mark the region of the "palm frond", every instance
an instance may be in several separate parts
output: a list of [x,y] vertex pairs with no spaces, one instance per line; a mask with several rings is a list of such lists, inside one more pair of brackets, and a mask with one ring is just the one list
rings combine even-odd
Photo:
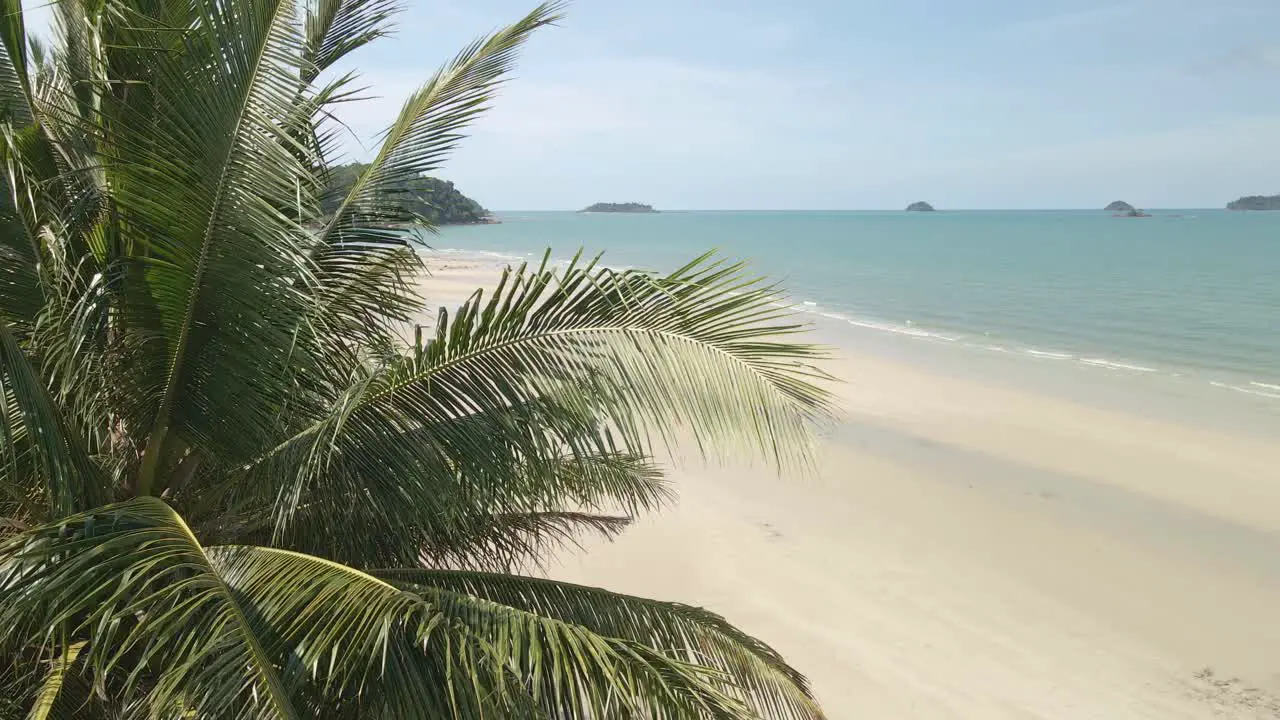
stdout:
[[707,255],[664,277],[574,263],[560,273],[546,268],[509,270],[486,303],[479,292],[451,318],[442,309],[433,341],[420,353],[389,370],[364,407],[416,410],[422,423],[462,417],[490,407],[516,404],[546,395],[590,408],[625,430],[639,425],[675,441],[674,425],[685,424],[699,441],[735,444],[745,449],[764,447],[777,463],[806,459],[810,444],[810,423],[826,415],[828,393],[812,382],[824,376],[811,363],[825,354],[820,347],[785,341],[785,336],[803,330],[774,287],[747,273],[744,265],[726,263]]
[[[402,336],[423,306],[416,286],[425,231],[408,188],[439,166],[498,92],[527,38],[560,15],[557,1],[470,45],[411,95],[350,192],[321,203],[338,134],[332,107],[356,98],[355,75],[333,71],[349,53],[386,34],[402,0],[79,0],[57,2],[51,43],[30,41],[18,0],[0,0],[0,624],[0,715],[107,719],[266,718],[700,718],[821,718],[803,679],[769,648],[704,610],[489,572],[536,566],[589,533],[610,538],[672,497],[657,457],[689,440],[707,457],[763,456],[782,468],[806,462],[812,427],[828,412],[815,348],[786,337],[800,329],[774,289],[735,265],[705,257],[669,275],[613,271],[590,262],[509,269],[495,289],[478,292],[455,313],[442,310],[427,343]],[[367,567],[408,568],[377,577]]]
[[[541,504],[549,497],[569,497],[562,460],[612,455],[620,448],[629,455],[645,452],[643,433],[649,430],[674,443],[688,435],[711,451],[742,452],[765,446],[777,463],[805,462],[811,441],[811,423],[824,415],[827,395],[811,382],[822,375],[808,363],[823,355],[820,349],[778,338],[797,329],[772,290],[739,267],[705,259],[665,277],[575,265],[560,273],[544,268],[509,272],[487,303],[478,294],[451,319],[443,315],[434,339],[418,352],[395,359],[353,385],[324,420],[282,444],[240,482],[281,493],[272,503],[280,532],[286,530],[305,501],[321,516],[359,518],[384,530],[376,534],[409,554],[454,516],[457,501],[492,513],[575,509]],[[612,472],[609,483],[630,476]],[[402,553],[395,564],[413,562]]]
[[0,0],[0,122],[7,122],[20,127],[28,125],[34,121],[31,87],[28,71],[27,53],[28,49],[23,10],[21,0]]
[[423,563],[435,567],[471,568],[507,572],[538,564],[553,552],[568,547],[579,547],[580,538],[589,533],[611,540],[623,532],[634,521],[631,517],[568,511],[543,511],[495,514],[476,517],[441,528],[442,532],[428,538],[421,552]]
[[[296,553],[263,548],[230,547],[210,549],[213,556],[224,558],[230,584],[249,598],[284,639],[303,668],[336,688],[365,687],[370,697],[380,697],[386,717],[435,717],[479,707],[504,716],[529,698],[552,717],[746,718],[743,706],[716,687],[720,676],[695,664],[683,662],[637,644],[598,635],[577,626],[456,593],[420,588],[407,594],[385,582],[343,566]],[[336,663],[331,647],[346,650],[341,663]],[[409,673],[407,677],[387,678],[392,671]],[[459,696],[459,688],[473,692],[472,699]],[[441,693],[453,677],[452,694]],[[428,677],[412,677],[426,669]]]
[[16,720],[23,717],[33,703],[42,679],[39,674],[39,656],[33,652],[8,652],[0,643],[0,718]]
[[0,264],[0,315],[23,331],[29,332],[45,299],[45,290],[40,269],[45,257],[43,236],[53,208],[45,189],[48,176],[56,173],[39,128],[32,124],[18,129],[8,124],[0,124],[0,189],[5,194],[0,200]]
[[741,720],[754,717],[746,705],[726,692],[726,676],[701,665],[678,659],[656,647],[592,632],[589,628],[464,593],[424,584],[404,584],[400,586],[440,608],[445,618],[483,642],[487,652],[503,664],[546,716],[553,718],[639,717],[659,719],[710,718]]
[[678,603],[657,601],[569,583],[495,573],[408,569],[376,571],[375,575],[415,593],[424,586],[475,597],[586,628],[594,633],[639,643],[688,662],[713,668],[727,677],[726,692],[744,701],[759,718],[818,720],[825,717],[810,690],[806,679],[769,646],[732,626],[722,617],[704,609]]
[[[217,484],[251,499],[245,507],[261,507],[260,517],[270,517],[276,540],[291,548],[363,564],[416,564],[423,555],[465,567],[495,567],[513,561],[536,563],[545,558],[546,546],[516,534],[505,539],[505,557],[485,559],[471,551],[492,536],[478,531],[489,527],[495,515],[556,511],[633,516],[657,509],[671,498],[668,485],[646,457],[616,450],[611,436],[594,415],[548,398],[509,406],[495,406],[482,413],[434,423],[377,412],[355,411],[371,386],[367,384],[335,405],[327,423],[282,445],[254,471],[234,479],[216,478]],[[240,511],[221,512],[217,522],[234,521]],[[252,543],[265,541],[261,535],[250,535]]]
[[[122,221],[147,238],[145,274],[159,324],[150,352],[140,357],[138,370],[157,381],[149,441],[138,476],[138,489],[143,495],[163,490],[163,463],[194,443],[225,456],[250,456],[275,424],[275,413],[290,391],[280,380],[285,363],[308,364],[308,355],[295,352],[294,331],[308,301],[295,285],[308,279],[310,235],[296,223],[297,204],[314,202],[307,189],[312,167],[299,160],[277,120],[287,117],[296,97],[302,38],[289,0],[200,0],[193,5],[200,20],[181,35],[184,52],[153,52],[148,90],[157,100],[140,106],[125,100],[115,111],[129,125],[117,128],[111,172]],[[141,30],[143,40],[155,37],[171,42],[171,28]]]
[[561,2],[548,2],[539,6],[518,22],[474,43],[460,53],[406,101],[396,121],[386,132],[378,154],[353,185],[347,196],[321,234],[323,240],[330,241],[329,236],[364,225],[417,220],[415,216],[404,209],[405,203],[395,202],[405,183],[435,169],[462,138],[459,133],[486,109],[496,89],[512,68],[519,49],[535,30],[558,21]]
[[[775,461],[805,460],[810,444],[809,425],[827,412],[827,392],[812,382],[824,376],[811,363],[825,354],[819,347],[785,341],[785,336],[803,329],[780,302],[776,289],[747,274],[741,264],[727,264],[707,256],[665,277],[574,263],[561,273],[545,268],[508,270],[487,302],[480,291],[451,318],[442,309],[433,339],[420,352],[397,359],[377,375],[346,414],[349,428],[359,420],[402,429],[385,437],[401,442],[406,429],[445,429],[466,418],[530,411],[538,414],[519,419],[538,428],[530,442],[550,436],[565,443],[591,433],[583,451],[601,451],[609,427],[618,428],[630,442],[639,427],[675,441],[676,424],[683,424],[700,442],[768,448]],[[460,456],[484,458],[486,438],[459,432]]]
[[63,694],[63,688],[80,653],[84,646],[84,641],[69,644],[57,657],[50,660],[48,672],[38,691],[35,702],[27,715],[27,720],[46,720],[70,717],[72,713]]
[[30,492],[38,490],[47,518],[57,518],[101,504],[106,498],[105,488],[98,472],[87,456],[81,440],[69,426],[53,401],[39,375],[30,364],[7,324],[0,322],[0,483]]
[[[74,215],[64,214],[64,221],[74,229],[89,233],[88,228],[99,221],[106,208],[108,192],[105,175],[96,156],[100,138],[96,123],[100,116],[102,94],[109,88],[100,19],[106,5],[90,0],[59,0],[55,8],[55,21],[58,43],[39,66],[34,89],[35,103],[42,121],[42,128],[53,145],[60,175],[55,181],[66,188],[64,193],[78,209]],[[111,259],[106,248],[99,245],[92,248],[98,261],[105,264]],[[75,247],[71,254],[82,255],[81,248]]]
[[412,210],[418,199],[406,187],[409,181],[437,168],[462,137],[462,130],[484,112],[503,78],[511,71],[518,51],[534,31],[558,20],[560,2],[544,3],[516,23],[474,42],[409,98],[384,137],[377,154],[318,233],[319,248],[315,256],[318,294],[313,323],[332,329],[334,338],[361,337],[370,329],[382,329],[383,334],[407,322],[422,302],[408,281],[423,268],[413,247],[421,243],[419,231],[404,224],[426,227],[425,221]]
[[[59,0],[54,7],[58,41],[55,61],[45,63],[46,70],[61,75],[62,83],[55,82],[50,76],[45,79],[46,90],[38,93],[44,105],[65,105],[68,111],[72,109],[81,120],[92,119],[100,107],[98,95],[106,85],[99,30],[101,13],[105,5],[85,0]],[[76,137],[91,138],[93,133],[64,134],[60,139],[63,143],[72,141]],[[62,85],[57,93],[49,92],[48,87]]]
[[[165,708],[196,716],[298,717],[302,707],[363,707],[373,716],[404,718],[477,717],[533,701],[554,717],[636,716],[744,718],[743,706],[720,691],[718,674],[631,642],[596,635],[585,628],[454,593],[429,589],[408,593],[372,576],[327,560],[286,551],[242,546],[202,547],[175,513],[159,499],[148,497],[106,507],[22,534],[0,546],[0,623],[12,629],[5,643],[47,644],[46,628],[68,626],[68,636],[84,643],[81,658],[97,677],[129,677],[123,697],[144,697],[153,711]],[[167,668],[154,684],[137,682],[145,667]]]
[[152,661],[168,671],[154,686],[134,688],[147,696],[152,708],[188,708],[194,711],[221,711],[228,707],[257,707],[257,712],[236,714],[241,717],[298,717],[252,610],[236,595],[180,518],[158,499],[145,498],[66,518],[61,524],[33,529],[0,546],[0,619],[10,631],[9,641],[37,646],[46,643],[45,628],[69,626],[68,636],[87,643],[84,660],[98,677],[136,676]]
[[303,81],[309,83],[317,76],[349,53],[391,33],[391,20],[403,9],[400,0],[309,0],[306,7],[304,60],[302,74]]
[[[45,299],[38,270],[39,258],[37,246],[19,212],[15,186],[9,179],[10,173],[0,173],[0,320],[25,325],[29,328]],[[10,160],[5,153],[0,153],[0,158]]]

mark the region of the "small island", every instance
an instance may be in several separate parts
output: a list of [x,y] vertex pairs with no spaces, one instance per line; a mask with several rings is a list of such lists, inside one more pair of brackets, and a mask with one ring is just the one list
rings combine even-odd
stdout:
[[1280,210],[1280,195],[1264,196],[1254,195],[1252,196],[1245,196],[1238,199],[1227,204],[1226,208],[1229,210],[1240,211],[1261,211]]
[[1124,201],[1117,200],[1110,203],[1104,209],[1105,211],[1121,213],[1125,213],[1136,210],[1136,208],[1130,204]]
[[923,201],[918,201],[910,204],[905,210],[909,212],[934,212],[935,208],[928,203]]
[[595,203],[578,212],[589,213],[657,213],[658,211],[650,205],[646,204],[631,202],[623,203]]

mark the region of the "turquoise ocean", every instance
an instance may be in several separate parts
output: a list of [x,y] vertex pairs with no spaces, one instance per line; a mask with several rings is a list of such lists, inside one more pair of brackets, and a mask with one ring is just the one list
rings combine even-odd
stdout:
[[1113,218],[1109,213],[1086,211],[832,212],[666,212],[658,214],[584,214],[565,212],[499,212],[502,224],[447,227],[428,241],[440,255],[477,253],[535,261],[547,247],[561,261],[581,248],[589,254],[604,252],[604,264],[670,270],[709,249],[749,262],[753,269],[780,281],[801,310],[849,328],[952,346],[954,351],[1065,366],[1123,377],[1163,377],[1280,406],[1280,213],[1236,213],[1218,210],[1155,211],[1150,218]]

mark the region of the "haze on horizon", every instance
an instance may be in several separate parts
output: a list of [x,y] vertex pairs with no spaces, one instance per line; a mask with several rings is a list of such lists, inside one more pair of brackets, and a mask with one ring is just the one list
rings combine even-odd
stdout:
[[[940,209],[1099,208],[1117,198],[1145,208],[1219,208],[1239,195],[1280,193],[1280,94],[1273,89],[1280,70],[1280,4],[1272,0],[1038,0],[802,0],[783,6],[758,0],[656,0],[646,3],[576,0],[562,26],[536,36],[494,108],[440,174],[488,207],[500,209],[576,209],[596,201],[640,201],[662,209],[897,209],[922,198]],[[467,41],[530,10],[536,0],[408,0],[398,35],[354,56],[375,100],[348,107],[342,118],[356,134],[347,143],[352,159],[364,159],[407,95]]]

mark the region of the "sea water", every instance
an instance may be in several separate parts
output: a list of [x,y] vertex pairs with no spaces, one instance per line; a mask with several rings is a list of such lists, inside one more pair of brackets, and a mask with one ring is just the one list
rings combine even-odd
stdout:
[[553,212],[500,212],[501,225],[446,227],[428,242],[443,253],[493,252],[512,259],[537,259],[546,247],[560,261],[579,251],[604,254],[604,264],[671,270],[707,250],[749,262],[753,270],[780,281],[800,310],[849,327],[962,348],[966,352],[1123,376],[1162,376],[1280,406],[1280,213],[1239,213],[1216,210],[1155,211],[1151,218],[1116,218],[1103,211],[947,212],[669,212],[657,214],[588,214]]

